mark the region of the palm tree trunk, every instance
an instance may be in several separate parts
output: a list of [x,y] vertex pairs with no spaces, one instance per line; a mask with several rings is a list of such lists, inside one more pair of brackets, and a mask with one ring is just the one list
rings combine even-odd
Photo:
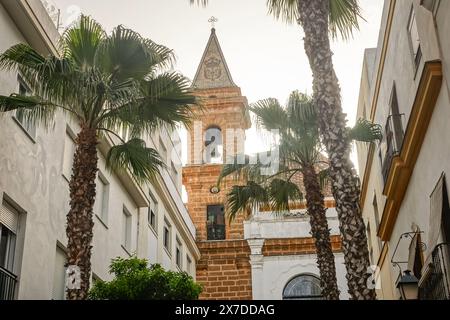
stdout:
[[330,239],[330,232],[326,215],[326,210],[324,202],[324,198],[314,166],[309,166],[302,170],[304,181],[308,213],[310,218],[311,232],[314,239],[317,253],[317,262],[320,273],[322,292],[323,296],[328,300],[339,300],[339,290],[337,284],[335,262],[335,258],[332,249]]
[[340,223],[340,228],[343,238],[343,249],[346,264],[349,293],[353,299],[363,300],[375,299],[375,291],[367,287],[367,281],[369,277],[369,255],[364,223],[361,214],[359,203],[360,190],[359,181],[349,157],[350,153],[350,143],[346,136],[346,120],[342,110],[339,83],[333,67],[329,36],[329,0],[298,0],[299,20],[305,33],[304,42],[305,50],[308,57],[313,74],[313,87],[314,97],[319,113],[319,122],[321,134],[329,157],[333,195],[335,199]]
[[[73,171],[70,183],[70,210],[67,216],[66,234],[68,239],[68,258],[67,265],[79,267],[81,284],[78,290],[75,285],[71,288],[67,289],[67,299],[72,300],[86,299],[88,294],[91,269],[91,243],[93,236],[93,210],[96,194],[96,188],[95,181],[98,168],[97,167],[98,158],[97,153],[97,139],[96,130],[83,126],[76,139],[76,149],[74,157]],[[76,275],[73,279],[77,279]]]

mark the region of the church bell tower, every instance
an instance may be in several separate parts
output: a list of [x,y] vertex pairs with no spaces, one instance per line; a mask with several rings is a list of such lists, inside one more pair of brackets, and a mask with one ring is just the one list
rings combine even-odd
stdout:
[[188,163],[183,169],[183,180],[188,196],[187,207],[197,230],[196,239],[202,256],[197,265],[197,279],[204,287],[201,299],[221,299],[230,297],[234,299],[251,299],[251,276],[249,260],[250,249],[244,238],[244,216],[240,215],[231,223],[226,215],[227,195],[230,189],[237,181],[226,180],[218,189],[217,182],[224,163],[235,154],[244,154],[245,131],[251,127],[247,99],[242,95],[241,90],[234,82],[218,40],[215,28],[212,27],[210,36],[193,81],[194,94],[201,100],[202,110],[198,112],[194,123],[188,133]]

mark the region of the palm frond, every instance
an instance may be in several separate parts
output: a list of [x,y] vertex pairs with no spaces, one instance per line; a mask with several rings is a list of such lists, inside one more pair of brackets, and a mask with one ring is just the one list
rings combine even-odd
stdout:
[[[237,179],[237,178],[241,178],[248,181],[254,181],[260,183],[268,179],[267,174],[263,173],[263,169],[269,169],[270,165],[275,166],[275,164],[271,163],[264,163],[267,161],[261,161],[263,156],[271,160],[271,152],[264,152],[253,157],[251,157],[248,155],[237,155],[231,158],[228,158],[226,163],[223,167],[221,172],[219,176],[218,183],[219,185],[226,177],[233,176]],[[281,170],[285,170],[285,167],[280,163],[278,167],[279,172]],[[272,174],[276,175],[276,171]],[[280,161],[277,158],[276,161]]]
[[176,57],[173,50],[161,45],[154,42],[149,39],[144,39],[143,41],[148,50],[153,53],[152,56],[153,58],[151,71],[153,72],[159,68],[168,68],[172,67],[176,61]]
[[250,111],[256,115],[256,122],[257,126],[265,130],[279,130],[281,131],[285,129],[289,121],[288,116],[286,112],[279,103],[277,99],[270,98],[268,99],[261,100],[255,103],[250,106]]
[[172,50],[157,44],[148,39],[144,39],[140,34],[130,29],[125,28],[120,25],[114,29],[112,35],[108,37],[100,44],[95,57],[95,64],[100,67],[103,72],[110,74],[113,79],[121,81],[131,78],[134,79],[142,79],[147,75],[155,71],[156,66],[171,66],[174,59]]
[[287,110],[288,116],[293,124],[300,123],[299,127],[304,129],[308,129],[312,126],[317,129],[317,114],[315,106],[312,97],[300,92],[301,91],[296,90],[291,93],[288,100],[287,106]]
[[207,0],[190,0],[190,3],[191,5],[195,4],[205,6],[203,7],[207,6],[207,5],[209,1]]
[[[66,58],[60,58],[53,56],[44,57],[35,50],[26,44],[18,44],[10,48],[0,55],[0,68],[19,73],[22,79],[33,93],[52,103],[60,105],[64,105],[67,109],[71,109],[75,113],[81,115],[79,108],[79,101],[83,94],[82,90],[85,90],[84,81],[86,74],[77,72],[74,68],[72,61]],[[78,87],[78,91],[73,89]]]
[[64,57],[73,60],[81,70],[85,70],[86,68],[94,66],[98,48],[102,42],[106,37],[106,33],[100,24],[90,17],[82,15],[74,26],[71,27],[66,30],[61,37],[59,44],[61,48]]
[[188,79],[177,73],[164,73],[150,80],[141,81],[139,97],[119,107],[112,109],[104,115],[104,119],[101,125],[109,128],[124,124],[129,126],[134,135],[138,135],[144,132],[150,132],[164,124],[170,126],[174,126],[178,124],[189,125],[193,117],[194,107],[196,104],[196,98],[190,92],[190,85]]
[[377,140],[381,141],[383,136],[382,135],[382,128],[380,125],[372,123],[373,122],[360,118],[354,127],[348,130],[348,139],[363,142],[373,142]]
[[252,208],[258,205],[263,205],[268,203],[268,194],[266,190],[260,185],[254,182],[250,181],[244,186],[233,186],[231,190],[227,196],[227,214],[229,218],[230,222],[235,219],[238,213],[243,212]]
[[279,19],[288,23],[297,23],[298,17],[298,9],[297,4],[298,0],[267,0],[267,5],[269,14],[273,15],[277,19]]
[[119,172],[128,169],[136,179],[140,182],[148,181],[153,179],[159,171],[159,170],[165,166],[163,161],[156,150],[152,148],[147,148],[145,141],[137,138],[133,138],[125,143],[120,145],[113,146],[109,151],[106,158],[106,164],[108,169],[112,171]]
[[[237,155],[227,160],[227,161],[225,165],[223,166],[220,174],[218,180],[218,184],[220,184],[223,179],[231,175],[240,176],[242,172],[249,164],[250,157],[247,155]],[[243,164],[240,160],[244,159]]]
[[16,94],[12,94],[11,96],[0,96],[0,113],[12,111],[16,110],[16,115],[19,119],[31,124],[35,125],[38,123],[42,123],[45,127],[49,126],[53,123],[53,119],[57,108],[55,105],[35,96],[24,96]]
[[17,94],[13,94],[10,96],[0,96],[0,112],[7,112],[23,108],[31,109],[37,106],[41,101],[37,99],[34,97],[26,96],[22,96]]
[[26,44],[21,43],[11,47],[4,52],[0,56],[0,68],[9,71],[17,71],[19,67],[29,68],[34,70],[45,62],[45,58],[30,46]]
[[361,11],[361,8],[359,4],[359,0],[330,0],[330,8],[329,27],[332,38],[337,38],[339,34],[343,38],[341,39],[347,40],[353,36],[353,30],[359,30],[359,19],[363,19]]
[[298,201],[303,200],[303,195],[298,186],[298,185],[288,180],[280,179],[276,178],[271,181],[269,189],[269,197],[271,205],[275,212],[280,212],[289,211],[289,205]]
[[[349,38],[353,35],[353,30],[359,30],[359,19],[363,19],[358,0],[329,0],[329,30],[332,37],[336,38],[340,35],[345,40]],[[267,5],[269,13],[277,19],[279,19],[288,23],[297,23],[299,15],[298,8],[298,0],[267,0]]]
[[331,169],[327,168],[320,171],[319,171],[318,175],[320,187],[323,190],[325,190],[328,185],[329,187],[330,183],[330,170]]

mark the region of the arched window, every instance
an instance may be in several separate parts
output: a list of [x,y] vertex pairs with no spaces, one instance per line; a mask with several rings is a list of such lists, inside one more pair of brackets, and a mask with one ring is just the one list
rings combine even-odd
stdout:
[[304,274],[297,276],[288,282],[283,291],[283,300],[323,300],[321,285],[320,284],[320,279],[316,276]]
[[207,129],[205,133],[205,144],[204,151],[205,149],[204,158],[206,163],[214,163],[216,164],[223,163],[222,158],[223,160],[223,151],[222,132],[220,128],[216,126],[212,126]]

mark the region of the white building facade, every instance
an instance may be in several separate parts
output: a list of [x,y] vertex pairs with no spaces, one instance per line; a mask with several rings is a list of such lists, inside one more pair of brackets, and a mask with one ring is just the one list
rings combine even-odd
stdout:
[[362,183],[361,203],[368,234],[372,263],[378,267],[377,295],[379,299],[400,299],[401,294],[397,287],[402,276],[408,271],[417,278],[420,299],[450,299],[449,247],[450,237],[449,181],[450,167],[450,78],[450,39],[447,34],[450,29],[450,0],[385,0],[378,47],[366,51],[357,117],[369,119],[383,126],[384,137],[382,142],[370,146],[358,145],[358,157]]
[[[249,244],[251,250],[250,261],[251,267],[253,300],[311,299],[322,299],[320,285],[320,274],[317,265],[317,258],[313,241],[311,237],[309,220],[306,210],[293,210],[291,214],[285,215],[268,212],[257,212],[244,222],[244,236]],[[348,289],[345,276],[346,272],[342,250],[334,250],[337,281],[340,292],[340,299],[345,300],[349,299]],[[327,215],[333,250],[340,242],[339,224],[336,209],[332,207],[327,209]],[[276,247],[280,248],[279,252]]]
[[[78,131],[78,125],[61,114],[57,115],[54,128],[31,127],[17,119],[13,113],[0,114],[0,236],[0,299],[63,299],[65,287],[65,245],[67,241],[65,234],[66,215],[69,209],[69,190],[68,181],[71,171],[74,148],[74,138]],[[185,271],[195,278],[196,263],[200,255],[195,240],[195,227],[181,199],[181,146],[177,133],[164,128],[146,139],[147,145],[156,149],[166,161],[167,169],[162,169],[155,182],[150,185],[138,185],[128,173],[112,173],[106,170],[104,157],[113,140],[105,139],[99,146],[99,172],[97,180],[97,197],[94,209],[94,232],[92,262],[92,279],[110,280],[112,276],[108,272],[111,259],[118,257],[129,257],[135,254],[140,258],[148,259],[150,263],[158,263],[168,270]],[[56,45],[59,35],[53,23],[39,0],[0,0],[0,53],[18,43],[28,43],[43,54],[56,54]],[[5,95],[26,90],[26,86],[20,81],[20,75],[0,71],[0,94]]]

